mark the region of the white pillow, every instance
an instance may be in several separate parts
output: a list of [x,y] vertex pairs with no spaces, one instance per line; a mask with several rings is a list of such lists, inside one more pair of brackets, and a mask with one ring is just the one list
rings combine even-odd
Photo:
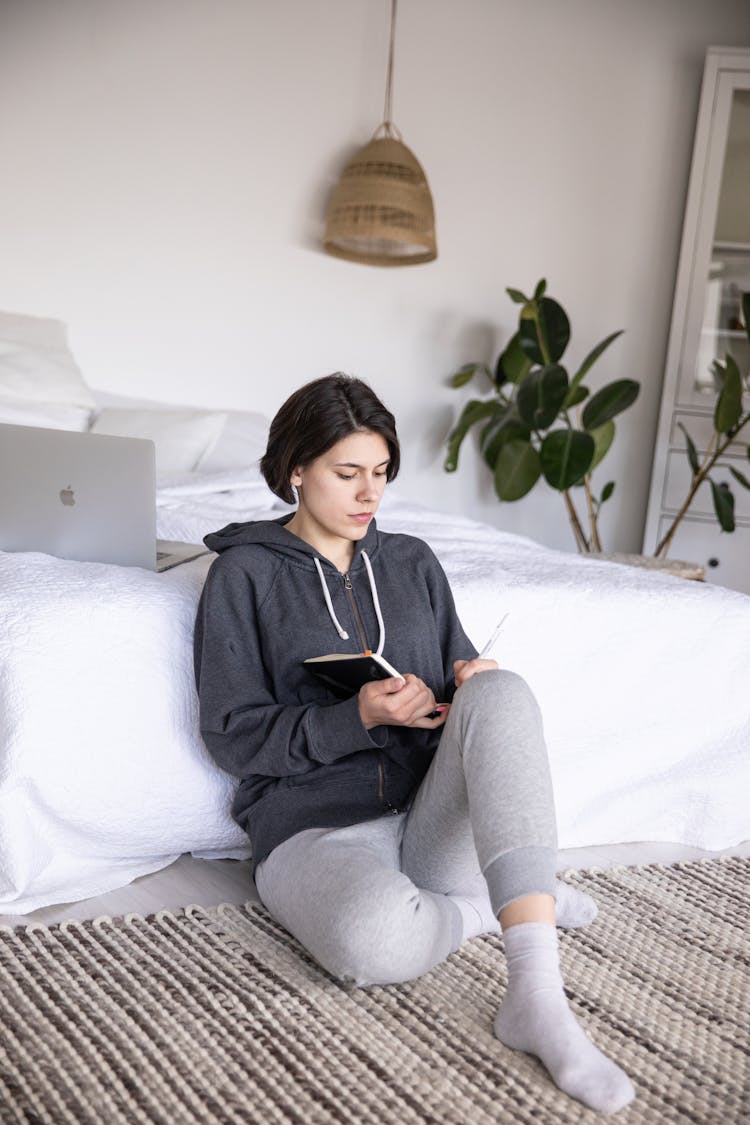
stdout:
[[[202,457],[196,469],[203,472],[217,472],[246,468],[257,464],[266,449],[270,424],[269,418],[261,412],[230,410],[225,412],[227,421],[215,445]],[[157,411],[181,409],[198,411],[205,408],[181,406],[175,404],[106,392],[94,388],[93,393],[99,410],[107,408],[130,409],[140,408]]]
[[87,428],[96,402],[68,348],[66,327],[62,322],[50,319],[0,312],[0,421],[83,430]]
[[189,409],[126,409],[104,408],[91,426],[92,432],[112,435],[145,438],[154,441],[156,449],[156,469],[158,473],[192,471],[215,444],[227,420],[226,412],[201,411]]
[[3,402],[0,398],[0,423],[55,429],[84,431],[89,428],[91,412],[81,407],[43,403],[21,403],[17,405]]
[[214,447],[207,452],[196,467],[203,472],[225,471],[256,465],[266,450],[270,421],[265,415],[248,411],[228,411],[227,421]]

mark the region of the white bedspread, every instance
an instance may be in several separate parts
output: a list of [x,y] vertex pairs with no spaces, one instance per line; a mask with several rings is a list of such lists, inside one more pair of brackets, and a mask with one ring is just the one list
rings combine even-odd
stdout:
[[[556,552],[467,520],[431,513],[389,495],[381,511],[380,527],[420,534],[434,547],[451,580],[464,626],[480,648],[504,612],[510,614],[493,656],[528,679],[542,705],[555,787],[561,847],[641,840],[671,840],[714,850],[750,837],[750,691],[750,598],[716,588]],[[43,905],[96,895],[165,865],[181,853],[247,855],[247,840],[227,815],[234,783],[210,762],[198,734],[191,645],[194,611],[210,558],[203,558],[157,576],[139,569],[64,562],[42,555],[0,554],[0,912],[22,914]],[[194,541],[227,522],[282,511],[254,473],[189,477],[162,483],[159,492],[159,535]]]

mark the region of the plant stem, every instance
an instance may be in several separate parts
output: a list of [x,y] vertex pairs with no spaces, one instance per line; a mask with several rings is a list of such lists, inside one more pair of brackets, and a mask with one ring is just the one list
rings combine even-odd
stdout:
[[690,506],[699,488],[715,465],[718,460],[750,419],[750,412],[727,434],[725,441],[712,453],[712,448],[718,439],[718,434],[715,430],[708,445],[702,464],[694,477],[686,498],[684,502],[664,536],[658,544],[653,557],[658,558],[662,553],[665,558],[678,527]]
[[569,518],[577,545],[579,553],[589,553],[590,549],[590,545],[586,539],[582,526],[568,491],[564,490],[563,494]]
[[588,474],[584,478],[584,485],[587,507],[590,532],[590,545],[591,549],[601,552],[602,548],[598,532],[597,515],[591,490],[591,480]]
[[[591,479],[590,474],[586,473],[583,480],[585,494],[590,532],[590,539],[586,550],[595,550],[601,552],[602,548],[598,533],[597,518],[597,514],[591,489]],[[583,431],[582,420],[582,411],[579,404],[576,410],[576,420],[578,429]],[[570,424],[566,413],[566,421]]]

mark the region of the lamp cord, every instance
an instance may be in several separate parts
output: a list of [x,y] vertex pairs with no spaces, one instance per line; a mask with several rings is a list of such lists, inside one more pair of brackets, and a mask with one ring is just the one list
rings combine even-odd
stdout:
[[395,132],[392,120],[392,90],[396,16],[397,8],[397,0],[391,0],[391,14],[390,37],[385,97],[384,116],[383,124],[387,135],[391,135]]

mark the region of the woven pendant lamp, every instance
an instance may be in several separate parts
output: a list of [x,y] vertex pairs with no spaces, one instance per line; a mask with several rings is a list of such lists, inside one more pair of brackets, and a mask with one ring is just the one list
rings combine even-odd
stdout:
[[352,261],[373,265],[392,266],[415,264],[431,261],[437,257],[433,201],[425,173],[415,155],[404,143],[391,118],[393,59],[397,0],[391,0],[391,25],[384,119],[368,144],[361,149],[345,167],[333,194],[327,215],[324,248],[329,254]]

